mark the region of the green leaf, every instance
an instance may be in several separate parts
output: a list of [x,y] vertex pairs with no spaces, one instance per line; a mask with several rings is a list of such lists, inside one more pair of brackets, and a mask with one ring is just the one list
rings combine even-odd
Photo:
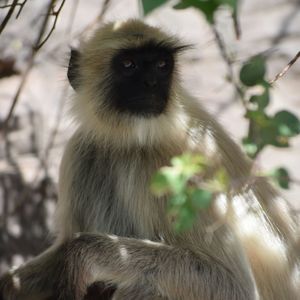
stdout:
[[159,196],[161,196],[165,194],[170,190],[168,180],[166,176],[160,172],[157,172],[153,177],[151,183],[151,189],[153,193]]
[[289,189],[289,186],[291,179],[288,172],[285,168],[281,167],[276,169],[271,173],[271,175],[276,182],[281,188],[285,189]]
[[166,3],[169,0],[141,0],[142,6],[144,13],[144,15],[146,15],[153,11],[153,10]]
[[264,127],[268,126],[271,122],[270,123],[270,118],[268,117],[264,111],[258,110],[248,110],[246,113],[245,117],[254,121],[256,125],[261,126],[259,127]]
[[228,5],[230,7],[235,11],[237,8],[237,6],[238,0],[218,0],[219,3],[224,5]]
[[178,212],[177,218],[174,224],[175,229],[177,232],[181,232],[190,229],[193,225],[196,217],[196,213],[187,206],[185,206],[181,208],[180,209]]
[[213,194],[210,192],[206,190],[202,189],[196,189],[192,192],[191,197],[192,204],[199,209],[203,209],[208,208],[211,202]]
[[187,178],[186,178],[175,168],[169,167],[165,167],[161,169],[161,173],[164,175],[172,192],[172,193],[177,194],[181,192],[184,188],[186,183]]
[[290,146],[289,141],[287,137],[283,137],[277,136],[277,138],[269,144],[279,148],[288,148]]
[[196,8],[202,11],[206,17],[208,21],[208,22],[212,24],[214,20],[213,19],[215,11],[216,11],[221,4],[219,1],[215,0],[181,0],[181,2],[173,7],[176,9],[183,9],[187,8],[192,7]]
[[222,188],[223,192],[228,187],[230,183],[230,179],[228,174],[225,168],[223,167],[218,169],[215,175],[215,178],[219,183]]
[[259,150],[259,148],[257,144],[252,141],[251,142],[249,138],[244,138],[242,142],[246,153],[250,158],[255,158]]
[[261,56],[255,56],[245,63],[242,67],[240,71],[240,79],[243,84],[247,86],[253,86],[258,84],[262,84],[264,81],[265,71],[266,73],[265,59]]
[[263,110],[267,107],[270,101],[269,93],[268,89],[264,89],[266,90],[260,95],[256,95],[252,96],[249,100],[250,103],[256,103],[258,108],[258,109]]
[[200,172],[203,167],[205,164],[205,160],[203,156],[189,153],[185,153],[180,156],[174,157],[171,159],[171,163],[178,171],[179,172],[188,179],[189,178],[198,172]]
[[187,196],[185,194],[181,193],[179,194],[178,194],[171,196],[169,202],[170,200],[170,207],[172,208],[174,206],[183,206],[186,202],[187,200]]
[[298,118],[293,114],[287,111],[280,111],[275,114],[275,115],[273,119],[276,124],[278,128],[279,134],[284,137],[292,137],[298,135],[300,132],[300,122]]

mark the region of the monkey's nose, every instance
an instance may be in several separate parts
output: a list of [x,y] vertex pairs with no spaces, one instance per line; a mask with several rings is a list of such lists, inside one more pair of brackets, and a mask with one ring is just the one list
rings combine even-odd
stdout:
[[157,85],[157,79],[155,78],[146,78],[144,81],[145,86],[149,87],[153,87]]

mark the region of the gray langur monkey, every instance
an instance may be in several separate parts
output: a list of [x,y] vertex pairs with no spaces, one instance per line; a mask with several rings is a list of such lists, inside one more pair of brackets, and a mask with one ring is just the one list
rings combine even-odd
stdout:
[[[220,125],[181,85],[178,73],[178,60],[180,52],[186,48],[180,41],[157,28],[149,26],[136,19],[124,22],[110,23],[101,28],[77,51],[73,50],[70,60],[68,78],[75,91],[73,102],[73,113],[79,125],[67,146],[61,163],[56,227],[57,235],[56,243],[47,251],[23,266],[5,275],[0,282],[2,300],[47,299],[74,300],[83,299],[89,286],[99,281],[117,288],[111,299],[222,300],[299,300],[299,238],[295,221],[289,212],[288,206],[264,178],[250,178],[252,165]],[[173,231],[172,221],[166,215],[167,197],[154,197],[149,188],[151,177],[161,167],[168,164],[171,158],[186,151],[201,152],[224,166],[233,183],[237,181],[235,195],[231,198],[216,199],[209,209],[202,211],[190,230],[178,234]],[[207,228],[218,222],[222,223],[212,234],[211,238],[207,240]]]

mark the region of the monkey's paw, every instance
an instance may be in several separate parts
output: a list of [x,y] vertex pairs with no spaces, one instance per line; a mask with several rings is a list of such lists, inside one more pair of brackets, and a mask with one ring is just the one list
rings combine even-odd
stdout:
[[18,292],[20,289],[20,283],[18,280],[17,276],[15,275],[13,269],[5,274],[0,278],[0,300],[17,300],[18,298]]

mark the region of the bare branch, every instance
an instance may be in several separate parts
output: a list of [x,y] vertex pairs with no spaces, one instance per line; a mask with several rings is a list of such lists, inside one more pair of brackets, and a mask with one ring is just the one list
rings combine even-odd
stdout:
[[0,35],[6,26],[14,11],[18,4],[18,0],[14,0],[12,4],[11,3],[10,8],[7,14],[2,22],[0,26]]
[[233,67],[232,64],[233,64],[232,60],[227,53],[225,44],[222,39],[218,31],[215,26],[212,26],[216,41],[222,57],[227,66],[228,74],[228,78],[229,80],[233,85],[237,94],[241,100],[241,101],[243,105],[247,110],[247,105],[245,100],[244,97],[244,92],[240,85],[236,81],[234,75]]
[[[53,8],[53,11],[48,15],[54,16],[54,21],[52,26],[48,34],[44,39],[36,48],[36,50],[39,50],[47,41],[50,37],[53,31],[55,30],[58,17],[65,3],[65,0],[62,0],[62,1],[59,7],[55,12]],[[54,3],[56,1],[53,1],[53,5]],[[52,8],[51,9],[52,11]]]
[[287,65],[281,72],[276,75],[274,79],[269,82],[271,85],[275,82],[280,78],[284,76],[287,72],[298,59],[300,56],[300,50],[296,55]]
[[41,26],[35,43],[33,47],[32,48],[30,59],[26,69],[23,75],[20,83],[16,93],[14,97],[10,108],[7,116],[4,121],[2,129],[4,129],[3,130],[5,134],[9,126],[9,122],[12,116],[17,103],[19,99],[21,93],[24,87],[27,80],[29,74],[32,68],[34,62],[35,56],[39,48],[36,47],[36,45],[39,45],[46,28],[50,14],[52,7],[56,0],[50,0],[50,1],[47,7],[47,11],[45,17]]
[[20,6],[19,10],[16,16],[16,20],[18,18],[20,14],[23,9],[24,5],[26,4],[27,0],[22,1],[24,2],[13,4],[15,3],[8,4],[1,6],[0,5],[0,9],[15,7],[14,8],[17,6]]
[[[2,9],[9,8],[13,6],[13,3],[9,4],[8,4],[1,6],[0,5],[0,9]],[[17,3],[14,5],[17,6],[21,4]]]
[[233,22],[234,24],[234,28],[237,41],[238,40],[240,39],[241,35],[241,28],[239,23],[238,16],[236,11],[234,11],[232,15]]
[[[96,18],[85,27],[82,29],[76,32],[73,33],[70,39],[71,40],[75,40],[79,39],[79,41],[81,37],[85,37],[87,32],[93,29],[95,25],[100,23],[102,20],[109,7],[111,0],[105,0],[102,5],[98,14]],[[60,42],[51,49],[49,50],[48,54],[50,54],[56,51],[66,44],[66,40],[64,40]],[[74,12],[76,9],[74,6]],[[74,0],[74,5],[75,5],[75,1]],[[71,26],[71,22],[70,25],[68,26]]]
[[20,7],[18,12],[16,16],[16,19],[19,17],[22,11],[25,4],[26,4],[27,0],[24,0],[23,2],[19,4]]
[[49,157],[53,148],[55,144],[55,140],[59,131],[59,127],[61,123],[62,117],[63,117],[64,107],[67,97],[69,90],[69,88],[68,84],[65,84],[64,88],[61,94],[57,111],[55,123],[54,127],[51,132],[48,141],[46,145],[44,154],[40,157],[40,166],[36,173],[35,178],[32,182],[37,182],[41,170],[44,170],[45,175],[48,176],[48,163]]

